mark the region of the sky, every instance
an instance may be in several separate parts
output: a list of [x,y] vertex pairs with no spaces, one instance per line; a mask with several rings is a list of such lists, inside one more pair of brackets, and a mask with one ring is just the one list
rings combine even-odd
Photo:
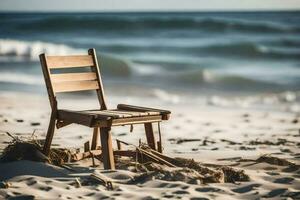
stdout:
[[224,11],[233,10],[300,10],[300,0],[0,0],[0,11],[20,11],[57,12],[61,12],[65,11],[70,12],[75,12],[79,11],[84,12],[93,11],[98,12],[121,11],[215,11],[226,10]]

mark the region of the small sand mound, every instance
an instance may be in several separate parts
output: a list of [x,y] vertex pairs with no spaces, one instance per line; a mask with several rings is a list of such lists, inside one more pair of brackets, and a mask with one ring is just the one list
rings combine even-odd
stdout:
[[71,151],[67,149],[55,148],[57,149],[51,148],[49,158],[42,153],[41,151],[42,147],[39,141],[34,138],[33,136],[25,140],[23,140],[17,137],[15,137],[8,133],[7,134],[11,137],[12,137],[12,140],[4,150],[0,158],[0,162],[8,162],[22,160],[27,160],[41,162],[47,162],[55,165],[59,165],[59,166],[66,162],[70,161],[71,153]]
[[25,141],[20,139],[20,138],[12,136],[11,134],[7,133],[9,136],[13,138],[13,139],[4,150],[0,158],[0,162],[8,162],[22,160],[28,160],[42,162],[49,162],[49,159],[43,154],[42,154],[40,150],[41,148],[40,144],[35,140],[34,139],[30,139]]

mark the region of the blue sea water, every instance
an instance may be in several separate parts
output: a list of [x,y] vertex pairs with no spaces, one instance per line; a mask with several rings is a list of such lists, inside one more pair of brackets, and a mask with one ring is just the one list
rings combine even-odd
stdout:
[[45,90],[38,55],[43,52],[54,55],[75,54],[86,53],[88,48],[95,48],[98,54],[105,85],[130,86],[145,88],[153,87],[175,91],[192,91],[192,93],[201,95],[206,92],[218,93],[225,92],[247,92],[300,91],[300,12],[228,12],[224,13],[61,13],[0,13],[0,90],[40,92]]

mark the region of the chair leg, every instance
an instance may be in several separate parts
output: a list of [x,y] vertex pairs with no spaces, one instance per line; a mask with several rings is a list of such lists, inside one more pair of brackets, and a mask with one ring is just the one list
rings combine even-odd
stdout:
[[154,150],[156,150],[155,138],[154,135],[152,123],[146,123],[144,124],[146,136],[148,145],[150,145],[148,146]]
[[97,148],[98,144],[100,131],[98,127],[97,127],[93,129],[93,135],[92,139],[91,150],[95,150]]
[[103,159],[104,169],[115,169],[115,166],[113,152],[112,144],[111,131],[110,133],[111,128],[109,127],[103,127],[105,128],[100,128],[101,145],[102,149],[102,155]]
[[56,116],[55,115],[53,111],[50,118],[50,120],[47,133],[45,143],[43,147],[43,153],[47,156],[49,155],[50,151],[50,149],[54,133],[55,129]]

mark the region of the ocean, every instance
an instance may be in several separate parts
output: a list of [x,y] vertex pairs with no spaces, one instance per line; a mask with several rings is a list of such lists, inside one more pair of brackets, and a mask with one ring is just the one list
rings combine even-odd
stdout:
[[104,85],[112,93],[125,92],[133,95],[146,93],[150,91],[161,91],[160,96],[164,97],[162,91],[178,94],[188,93],[194,95],[266,93],[273,92],[300,91],[300,12],[221,12],[215,13],[206,12],[204,13],[4,13],[0,14],[0,91],[17,91],[39,93],[46,92],[38,57],[41,52],[54,55],[75,54],[86,53],[88,48],[95,48],[100,62]]

